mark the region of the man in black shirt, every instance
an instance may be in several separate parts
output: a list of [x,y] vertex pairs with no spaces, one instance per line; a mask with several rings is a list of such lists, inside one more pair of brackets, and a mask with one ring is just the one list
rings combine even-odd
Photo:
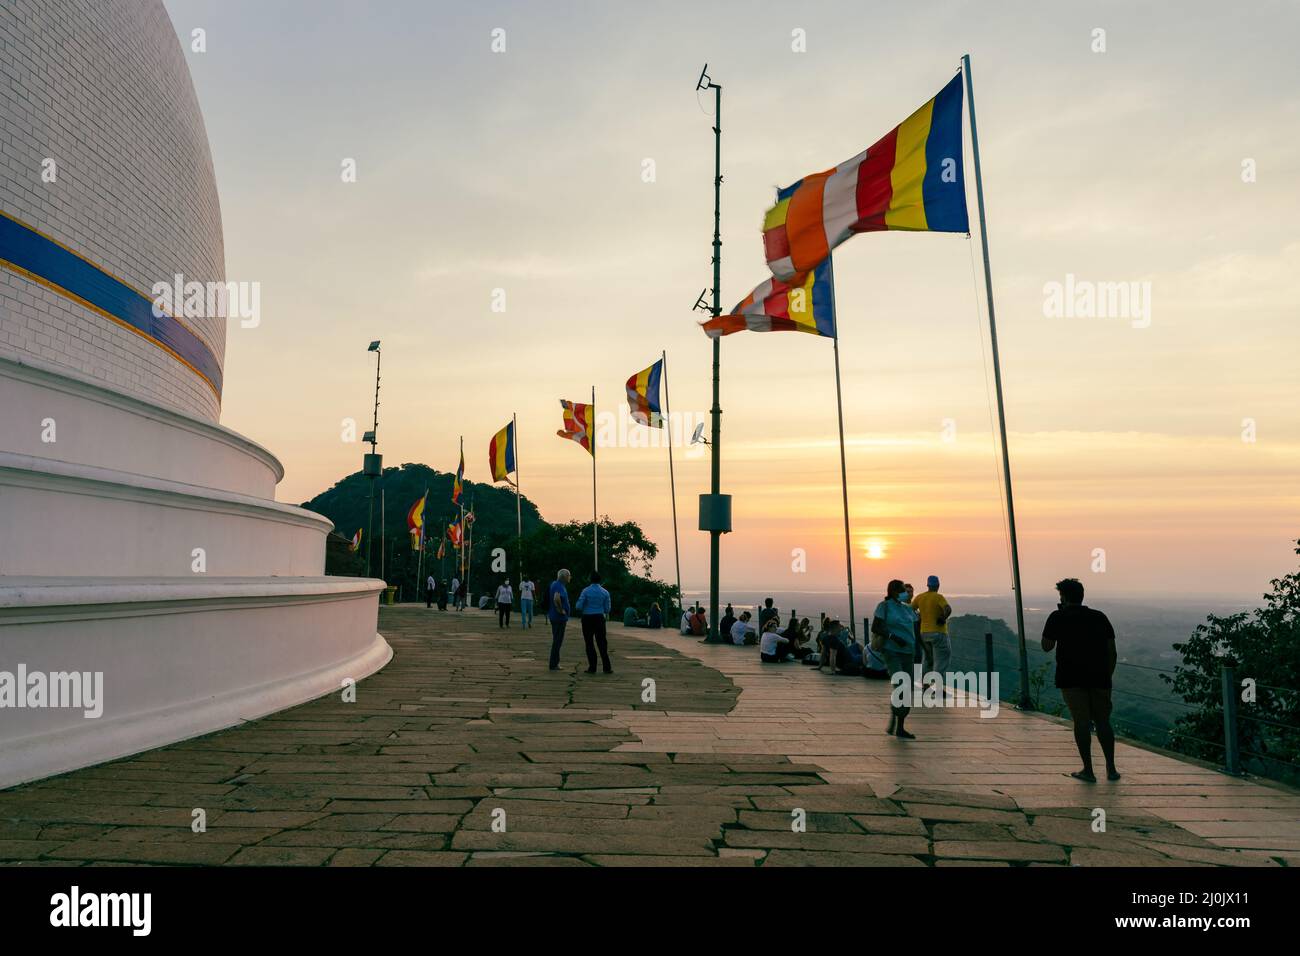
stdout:
[[1086,782],[1096,782],[1092,764],[1090,722],[1095,725],[1107,766],[1107,779],[1113,781],[1121,779],[1114,762],[1114,733],[1110,723],[1112,677],[1117,661],[1115,635],[1112,625],[1103,613],[1083,605],[1084,587],[1077,579],[1069,578],[1056,583],[1061,602],[1046,622],[1041,643],[1043,650],[1049,652],[1056,648],[1056,667],[1055,682],[1072,714],[1076,744],[1083,762],[1083,769],[1070,775]]

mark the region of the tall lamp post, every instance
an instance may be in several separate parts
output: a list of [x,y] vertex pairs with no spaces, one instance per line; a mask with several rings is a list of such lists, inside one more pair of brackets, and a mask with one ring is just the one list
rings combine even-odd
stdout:
[[368,352],[374,352],[376,356],[376,379],[373,422],[372,429],[364,434],[363,441],[371,443],[371,451],[364,456],[363,465],[363,473],[370,482],[369,507],[369,519],[367,533],[366,572],[368,578],[371,574],[371,551],[373,544],[373,512],[375,479],[382,475],[382,456],[377,453],[377,437],[381,357],[380,340],[374,340],[368,347]]
[[[720,336],[712,338],[711,474],[710,493],[699,496],[699,530],[710,533],[710,570],[709,631],[706,641],[720,641],[718,608],[719,602],[720,550],[721,535],[731,531],[731,496],[720,493]],[[715,149],[713,259],[713,276],[711,313],[716,318],[722,311],[720,292],[721,242],[720,231],[721,145],[721,86],[708,77],[706,64],[697,83],[696,92],[713,89],[715,99]],[[703,308],[702,293],[695,307]]]

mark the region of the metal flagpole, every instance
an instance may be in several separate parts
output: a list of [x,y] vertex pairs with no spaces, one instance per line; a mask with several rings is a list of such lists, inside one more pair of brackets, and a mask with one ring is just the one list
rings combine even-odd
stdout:
[[386,583],[385,562],[386,558],[385,547],[385,524],[386,520],[385,515],[385,490],[381,488],[381,577]]
[[[511,434],[514,444],[515,481],[517,516],[517,567],[522,600],[523,565],[521,507],[521,490],[519,464],[519,447],[517,421],[517,413],[512,413],[512,423]],[[522,614],[520,619],[522,627]]]
[[828,273],[831,289],[831,310],[835,320],[835,334],[833,338],[833,344],[836,385],[840,454],[846,565],[849,605],[849,628],[852,632],[857,626],[853,580],[852,561],[852,551],[847,484],[847,473],[839,346],[839,324],[835,301],[835,287],[832,258],[828,256]]
[[589,436],[592,461],[593,518],[593,570],[598,570],[598,526],[596,488],[596,446],[595,423],[596,419],[595,404],[595,389],[593,384],[592,389],[591,414],[592,432]]
[[992,358],[995,386],[1010,543],[1018,636],[1020,669],[1020,707],[1028,710],[1031,706],[1029,691],[1028,666],[1020,570],[1002,384],[997,338],[984,202],[970,59],[969,54],[962,56],[974,162],[978,212],[986,289]]
[[[720,554],[721,535],[730,530],[730,498],[720,493],[720,348],[721,336],[712,338],[711,474],[709,495],[700,497],[700,529],[710,533],[710,584],[708,641],[718,642]],[[697,83],[697,90],[713,89],[715,93],[715,173],[714,182],[715,204],[714,216],[715,224],[712,246],[713,281],[711,314],[716,318],[721,315],[720,274],[722,242],[720,232],[721,143],[721,87],[708,77],[706,64]]]
[[665,417],[664,426],[668,441],[668,455],[670,470],[670,484],[672,505],[676,578],[679,606],[682,606],[683,600],[680,571],[680,557],[678,537],[678,526],[675,487],[675,475],[673,462],[672,427],[667,367],[666,350],[662,350],[662,354],[664,389]]

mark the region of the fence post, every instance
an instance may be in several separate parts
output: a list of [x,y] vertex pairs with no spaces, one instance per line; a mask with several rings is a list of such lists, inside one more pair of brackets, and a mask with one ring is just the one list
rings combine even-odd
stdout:
[[1224,721],[1225,759],[1225,769],[1228,774],[1241,775],[1239,752],[1235,671],[1233,666],[1226,664],[1222,666],[1222,701]]

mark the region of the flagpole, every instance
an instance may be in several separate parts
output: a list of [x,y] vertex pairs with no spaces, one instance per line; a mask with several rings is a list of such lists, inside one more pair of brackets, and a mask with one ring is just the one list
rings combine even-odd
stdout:
[[[700,530],[707,530],[710,535],[710,582],[708,642],[719,642],[720,550],[721,534],[731,531],[730,497],[722,495],[720,488],[720,349],[721,335],[712,338],[711,464],[710,494],[700,496]],[[696,91],[713,89],[715,94],[715,126],[714,229],[712,244],[713,256],[712,316],[716,319],[722,312],[720,282],[722,243],[720,230],[721,172],[721,86],[708,77],[706,64],[697,83]]]
[[596,439],[595,426],[596,420],[595,397],[595,389],[593,384],[591,391],[591,412],[592,432],[589,437],[592,460],[593,521],[593,570],[598,570],[598,532],[596,470]]
[[1029,710],[1032,706],[1029,691],[1028,666],[1021,581],[1003,394],[997,338],[984,202],[970,56],[962,56],[973,153],[981,243],[986,289],[992,359],[993,365],[1010,543],[1017,624],[1020,671],[1020,708]]
[[676,578],[679,607],[683,605],[680,570],[680,557],[678,537],[678,526],[675,487],[675,475],[673,461],[673,448],[671,431],[672,427],[666,353],[663,349],[662,354],[664,388],[665,410],[667,417],[664,424],[668,439],[668,455],[670,470],[670,484],[672,505]]
[[386,539],[385,534],[385,490],[381,488],[381,578],[386,582],[385,561],[386,557],[385,548],[385,543]]
[[[511,432],[514,442],[515,486],[516,493],[517,527],[517,567],[522,600],[523,565],[522,534],[521,505],[521,489],[519,463],[520,459],[517,420],[517,413],[512,413],[512,427]],[[522,614],[520,619],[522,627]]]
[[831,293],[831,313],[835,320],[835,333],[833,341],[839,435],[845,551],[849,606],[849,630],[853,632],[857,625],[852,568],[852,549],[848,498],[847,491],[847,473],[839,346],[838,332],[839,328],[838,314],[835,304],[835,285],[833,269],[833,258],[829,255],[827,259]]

